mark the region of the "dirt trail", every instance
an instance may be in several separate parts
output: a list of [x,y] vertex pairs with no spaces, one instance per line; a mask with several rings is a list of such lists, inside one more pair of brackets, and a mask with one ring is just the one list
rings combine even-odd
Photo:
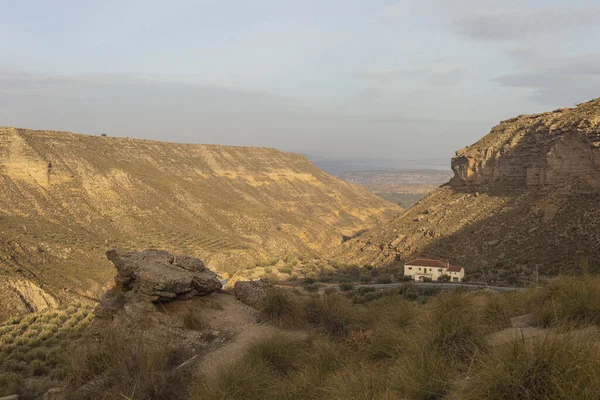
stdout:
[[275,327],[257,322],[258,311],[240,302],[233,295],[222,293],[211,295],[211,299],[222,309],[216,307],[204,309],[203,316],[212,328],[221,331],[227,331],[233,335],[232,339],[204,356],[198,365],[203,374],[208,378],[218,371],[220,367],[238,360],[252,343],[258,340],[276,332],[284,333],[294,339],[301,340],[307,337],[307,333],[300,331],[292,331],[282,330]]

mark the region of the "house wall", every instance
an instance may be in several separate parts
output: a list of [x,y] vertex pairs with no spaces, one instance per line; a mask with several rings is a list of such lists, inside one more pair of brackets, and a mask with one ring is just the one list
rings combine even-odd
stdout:
[[420,276],[426,276],[430,277],[433,281],[437,281],[440,277],[446,273],[446,268],[430,267],[426,267],[415,265],[404,265],[404,275],[413,277],[414,280],[418,280]]

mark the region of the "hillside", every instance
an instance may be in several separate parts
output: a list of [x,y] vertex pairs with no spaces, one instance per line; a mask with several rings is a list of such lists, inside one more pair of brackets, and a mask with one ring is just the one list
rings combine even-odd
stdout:
[[114,272],[103,254],[110,247],[139,248],[161,248],[202,258],[214,270],[224,275],[243,268],[252,262],[276,255],[329,252],[341,243],[343,236],[349,236],[388,219],[399,212],[401,208],[381,200],[364,189],[341,181],[321,171],[302,156],[265,148],[235,147],[180,144],[75,134],[62,132],[0,128],[0,262],[2,309],[37,309],[75,293],[94,297],[105,289]]
[[408,207],[414,204],[429,192],[437,188],[442,184],[448,181],[452,175],[451,171],[422,169],[420,170],[379,170],[365,171],[345,172],[339,176],[342,180],[362,186],[385,200],[396,203],[403,207]]
[[541,273],[554,274],[582,268],[600,268],[600,98],[572,108],[536,115],[524,115],[501,123],[474,145],[458,151],[452,161],[454,176],[450,182],[427,196],[400,216],[345,244],[340,257],[350,262],[392,264],[420,254],[449,259],[475,273],[482,267],[492,273],[491,280],[529,281],[536,266]]

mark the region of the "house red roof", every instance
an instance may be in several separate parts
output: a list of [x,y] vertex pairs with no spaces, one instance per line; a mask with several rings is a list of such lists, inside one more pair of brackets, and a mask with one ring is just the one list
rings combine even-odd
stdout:
[[427,267],[442,268],[448,268],[448,264],[441,262],[443,261],[432,259],[418,258],[404,264],[406,265]]
[[460,271],[464,268],[456,266],[451,266],[446,269],[450,272],[462,272]]

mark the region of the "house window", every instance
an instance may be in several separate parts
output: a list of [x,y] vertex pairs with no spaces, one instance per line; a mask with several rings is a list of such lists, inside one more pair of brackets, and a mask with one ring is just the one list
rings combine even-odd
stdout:
[[427,268],[424,268],[424,273],[428,272],[427,271]]
[[408,270],[412,270],[412,267],[408,267]]

